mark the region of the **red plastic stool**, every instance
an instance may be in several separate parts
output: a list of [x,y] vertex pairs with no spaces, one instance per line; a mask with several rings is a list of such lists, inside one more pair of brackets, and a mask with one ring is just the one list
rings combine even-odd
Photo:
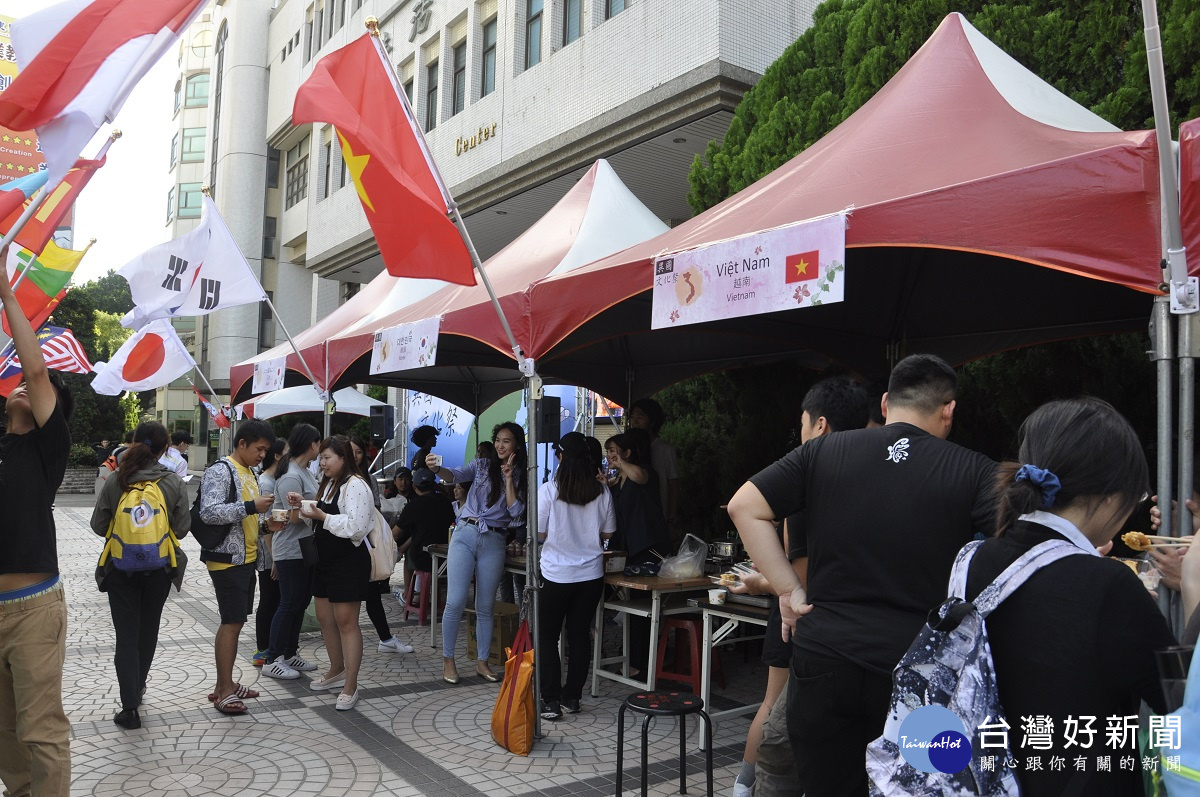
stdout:
[[[673,617],[663,619],[658,645],[655,669],[655,679],[663,679],[688,684],[694,694],[699,694],[701,690],[701,651],[702,637],[701,620],[697,618],[683,618]],[[669,635],[672,630],[676,631],[675,640],[675,659],[671,670],[665,668],[664,661]],[[715,647],[712,652],[713,675],[719,687],[724,688],[723,676],[718,651]],[[684,647],[680,637],[681,632],[687,635],[690,664],[690,669],[686,672],[681,669]]]
[[[415,571],[406,586],[404,597],[405,603],[402,615],[402,620],[408,620],[410,613],[417,614],[419,626],[429,625],[429,605],[431,589],[431,573],[427,571]],[[420,579],[419,601],[414,605],[413,599],[414,589]]]

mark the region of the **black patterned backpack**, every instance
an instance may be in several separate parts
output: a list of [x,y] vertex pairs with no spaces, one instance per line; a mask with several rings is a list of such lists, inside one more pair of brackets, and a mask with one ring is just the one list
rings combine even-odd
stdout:
[[[982,726],[996,727],[1006,720],[1000,701],[985,621],[990,613],[1040,568],[1069,555],[1086,553],[1066,540],[1052,540],[1036,545],[1010,565],[971,602],[965,601],[967,574],[971,558],[982,542],[971,542],[958,553],[952,572],[948,599],[930,614],[926,624],[894,670],[892,702],[882,736],[867,746],[866,763],[872,797],[900,797],[910,795],[986,795],[990,797],[1017,797],[1020,791],[1012,770],[1002,765],[985,770],[980,764]],[[969,763],[959,772],[923,772],[907,762],[900,748],[902,722],[915,711],[932,705],[947,708],[962,721],[971,746]],[[987,752],[1001,761],[1011,758],[1011,749],[997,749],[993,744]]]

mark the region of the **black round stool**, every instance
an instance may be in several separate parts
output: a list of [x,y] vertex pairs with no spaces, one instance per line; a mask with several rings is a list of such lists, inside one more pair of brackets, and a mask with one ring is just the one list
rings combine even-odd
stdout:
[[685,768],[686,752],[685,715],[696,714],[703,720],[707,761],[707,796],[713,797],[712,728],[710,718],[704,710],[703,700],[692,693],[670,691],[666,692],[639,692],[628,697],[619,708],[618,719],[616,797],[622,797],[624,721],[626,709],[645,715],[641,732],[641,794],[646,797],[648,789],[648,729],[651,718],[659,716],[679,717],[680,744],[679,761],[680,794],[686,794]]

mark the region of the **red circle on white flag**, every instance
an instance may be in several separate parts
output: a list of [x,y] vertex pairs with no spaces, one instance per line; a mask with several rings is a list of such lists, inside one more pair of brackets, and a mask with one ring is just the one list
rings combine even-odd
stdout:
[[127,382],[139,382],[152,376],[162,367],[166,356],[163,338],[153,333],[147,333],[134,347],[130,352],[122,368],[122,379]]

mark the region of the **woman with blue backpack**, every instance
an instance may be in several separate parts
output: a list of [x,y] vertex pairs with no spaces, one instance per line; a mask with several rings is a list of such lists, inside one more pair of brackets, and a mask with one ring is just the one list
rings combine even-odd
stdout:
[[157,644],[161,615],[172,583],[181,588],[186,560],[177,540],[188,533],[192,524],[186,487],[178,475],[158,462],[171,441],[163,424],[152,421],[140,424],[134,432],[134,443],[123,453],[113,478],[107,479],[100,493],[90,521],[93,531],[106,539],[95,573],[100,590],[108,595],[116,639],[114,660],[122,708],[113,721],[127,730],[141,727],[139,710]]

